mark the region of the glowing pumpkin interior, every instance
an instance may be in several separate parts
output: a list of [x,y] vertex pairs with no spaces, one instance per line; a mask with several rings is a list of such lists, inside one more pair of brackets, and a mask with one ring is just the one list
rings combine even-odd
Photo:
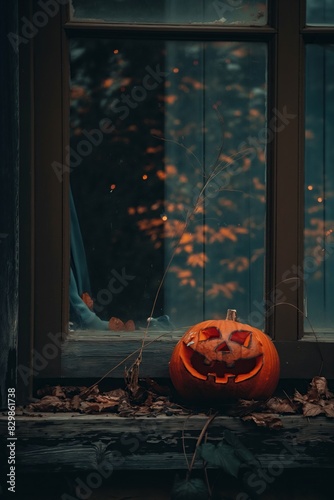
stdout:
[[220,331],[214,325],[199,331],[197,343],[192,334],[188,335],[192,340],[188,341],[184,339],[184,348],[182,354],[182,359],[184,364],[188,371],[200,379],[205,380],[210,376],[214,377],[216,383],[227,383],[229,378],[233,376],[235,384],[256,375],[262,367],[263,361],[262,344],[257,339],[253,339],[253,335],[251,331],[241,330],[234,330],[229,334],[228,339],[224,340]]

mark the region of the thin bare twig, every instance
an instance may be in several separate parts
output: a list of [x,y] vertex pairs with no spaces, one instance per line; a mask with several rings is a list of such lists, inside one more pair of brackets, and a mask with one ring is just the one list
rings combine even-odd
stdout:
[[189,480],[193,467],[195,462],[198,449],[205,434],[209,426],[218,414],[218,412],[215,413],[209,417],[202,429],[200,434],[197,440],[195,449],[192,458],[187,474],[186,480]]
[[167,139],[163,137],[159,137],[154,135],[151,136],[155,138],[161,140],[165,142],[173,143],[177,145],[186,150],[187,153],[195,158],[196,162],[198,163],[200,167],[202,166],[200,161],[196,155],[188,148],[182,143],[177,141],[173,139]]
[[[107,372],[96,382],[81,393],[80,392],[80,396],[87,395],[92,390],[111,373],[123,364],[134,355],[142,350],[142,346],[131,353],[123,359],[116,365]],[[166,331],[154,339],[146,343],[144,347],[146,348],[150,345],[158,340],[164,336],[170,333],[169,331]]]
[[[142,358],[144,347],[157,340],[155,339],[149,343],[145,343],[152,317],[153,317],[158,298],[166,277],[181,241],[183,236],[188,228],[189,222],[196,212],[201,202],[205,199],[204,194],[210,182],[225,169],[229,166],[221,167],[223,163],[220,159],[223,151],[223,140],[222,142],[208,178],[204,183],[196,199],[194,206],[187,213],[184,226],[175,246],[158,287],[147,323],[146,327],[143,334],[141,347],[127,356],[114,367],[101,377],[98,381],[85,391],[86,392],[93,388],[112,372],[135,354],[138,353],[137,358],[127,372],[127,377],[135,387],[138,382],[139,372],[139,368]],[[201,164],[196,155],[185,146],[183,144],[173,140],[157,137],[157,138],[166,142],[173,142],[183,148]],[[231,158],[240,156],[241,157],[245,156],[250,148],[231,156]],[[216,110],[222,126],[222,139],[223,137],[223,127],[224,123],[223,118],[218,109]],[[169,332],[165,332],[162,336]]]
[[[153,316],[158,298],[168,272],[170,268],[174,258],[177,250],[184,235],[187,229],[192,216],[196,212],[199,203],[202,198],[204,192],[208,185],[212,180],[211,174],[203,185],[196,199],[194,207],[188,211],[184,225],[184,226],[166,267],[161,280],[158,287],[153,303],[147,325],[144,332],[142,339],[142,344],[137,358],[128,372],[131,379],[131,374],[135,374],[133,375],[138,378],[139,366],[142,360],[142,356],[143,348],[148,331],[151,319]],[[222,151],[222,147],[221,147],[218,154],[217,159],[215,163],[213,168],[213,172],[215,171],[217,162],[219,163],[219,158]],[[136,380],[133,380],[134,384],[136,385]]]
[[191,415],[190,415],[184,420],[182,430],[182,446],[183,452],[187,466],[188,472],[190,468],[189,462],[186,451],[185,444],[185,434],[184,436],[186,422],[190,419]]
[[[207,463],[204,459],[203,461],[204,473],[205,480],[209,495],[210,500],[212,496],[212,491],[209,480],[208,476],[207,467]],[[209,432],[206,432],[204,442],[207,443],[208,433]]]
[[[308,322],[313,334],[316,341],[316,343],[318,347],[318,351],[321,359],[321,363],[319,371],[318,376],[321,376],[322,368],[323,370],[324,360],[319,341],[317,337],[311,322],[309,318],[305,314],[302,310],[295,305],[287,302],[281,302],[274,304],[266,310],[268,312],[275,307],[284,305],[292,307],[298,311],[302,316],[306,318]],[[290,278],[290,280],[292,279],[294,278]]]

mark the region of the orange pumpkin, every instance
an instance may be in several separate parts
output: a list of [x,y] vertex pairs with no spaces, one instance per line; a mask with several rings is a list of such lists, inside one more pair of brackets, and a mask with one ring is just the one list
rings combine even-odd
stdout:
[[233,398],[256,399],[265,399],[271,396],[277,385],[279,377],[279,358],[275,346],[267,335],[254,327],[227,318],[226,320],[211,320],[202,322],[190,328],[174,348],[169,366],[171,379],[176,390],[184,399],[196,402],[204,401],[217,402],[221,399]]

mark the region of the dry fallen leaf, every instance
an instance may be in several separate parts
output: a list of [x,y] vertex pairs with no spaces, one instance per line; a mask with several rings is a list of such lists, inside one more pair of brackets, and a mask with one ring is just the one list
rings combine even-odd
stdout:
[[297,390],[295,391],[294,400],[302,405],[302,412],[305,417],[313,417],[323,413],[330,418],[334,418],[334,394],[328,390],[327,381],[324,377],[317,376],[312,379],[308,390],[305,395],[300,394]]
[[103,393],[103,396],[107,396],[111,398],[126,398],[128,397],[126,392],[122,389],[118,388],[120,389],[116,389],[106,392]]
[[96,401],[99,405],[100,406],[99,411],[108,410],[114,409],[114,410],[118,408],[120,400],[119,398],[112,398],[101,395],[97,396]]
[[313,417],[322,413],[324,413],[324,411],[321,407],[320,405],[311,403],[312,402],[305,402],[305,404],[303,406],[303,415],[306,417]]
[[283,399],[275,397],[272,397],[266,404],[267,408],[272,411],[274,412],[281,413],[296,413],[296,407],[287,399]]
[[100,412],[101,410],[101,408],[99,404],[95,402],[82,401],[80,405],[80,411],[83,413],[93,413]]
[[71,408],[75,411],[79,410],[80,406],[80,405],[82,401],[79,395],[74,395],[71,401]]
[[334,397],[333,393],[331,393],[328,389],[327,381],[325,377],[323,377],[317,376],[312,379],[308,393],[309,397],[309,401],[311,401],[311,399],[318,399],[322,397],[329,399]]
[[46,396],[55,396],[61,398],[66,398],[66,394],[65,394],[63,389],[60,385],[54,386],[49,386],[47,385],[37,391],[37,395],[41,397]]
[[326,405],[324,407],[324,411],[326,416],[330,418],[334,418],[334,402],[328,402],[330,403],[326,403]]
[[28,406],[28,410],[38,411],[43,412],[49,412],[64,411],[62,412],[70,411],[70,404],[69,400],[62,400],[56,396],[44,396],[39,402],[33,403]]
[[58,385],[56,387],[55,385],[54,391],[52,395],[56,396],[60,398],[66,398],[66,394],[64,392],[62,387]]
[[293,399],[295,401],[303,404],[308,400],[308,396],[306,395],[302,395],[299,391],[295,390],[295,393]]
[[282,422],[278,414],[270,413],[252,413],[248,415],[241,418],[245,421],[252,421],[256,423],[256,425],[263,427],[267,427],[273,429],[279,429],[283,427]]

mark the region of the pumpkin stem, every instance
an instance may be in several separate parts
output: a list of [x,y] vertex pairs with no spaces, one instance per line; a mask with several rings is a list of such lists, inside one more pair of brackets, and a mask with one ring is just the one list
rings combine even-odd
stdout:
[[228,309],[227,311],[226,320],[237,321],[237,313],[236,309]]

